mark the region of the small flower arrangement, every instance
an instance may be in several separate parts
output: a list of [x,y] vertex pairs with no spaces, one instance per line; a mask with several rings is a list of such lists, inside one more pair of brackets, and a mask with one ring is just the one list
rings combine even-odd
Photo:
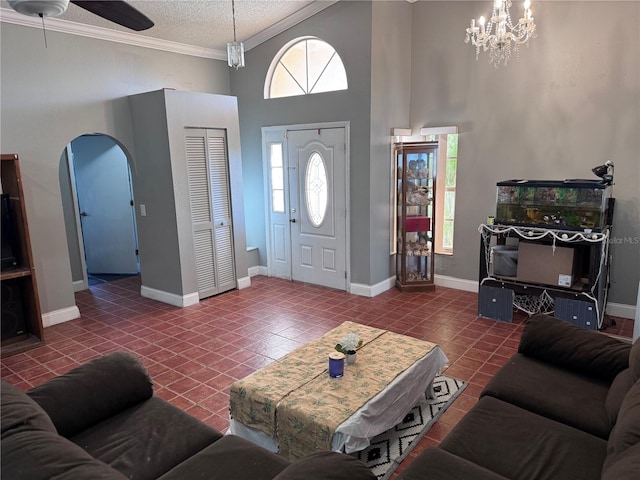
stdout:
[[349,333],[342,338],[336,346],[335,349],[339,352],[343,353],[347,355],[355,354],[357,349],[362,346],[363,342],[357,334],[353,333]]

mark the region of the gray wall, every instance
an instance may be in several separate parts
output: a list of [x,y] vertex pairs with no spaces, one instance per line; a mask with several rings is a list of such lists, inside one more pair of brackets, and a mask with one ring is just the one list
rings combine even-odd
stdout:
[[211,93],[229,94],[228,68],[225,62],[180,55],[48,31],[48,49],[43,45],[42,30],[2,23],[0,30],[0,72],[1,91],[0,142],[2,153],[19,153],[42,312],[46,313],[74,306],[71,271],[63,216],[59,170],[62,152],[69,141],[84,133],[105,133],[117,139],[129,155],[133,150],[133,136],[127,95],[168,87]]
[[[353,282],[370,284],[369,261],[370,253],[369,190],[371,82],[371,17],[372,6],[370,2],[339,2],[246,53],[246,67],[231,74],[231,93],[238,96],[241,130],[243,172],[247,218],[247,243],[260,249],[260,265],[267,265],[266,252],[264,190],[262,160],[261,127],[267,126],[338,121],[350,121],[351,143],[350,161],[351,171],[351,278]],[[341,57],[346,68],[349,90],[294,97],[265,100],[263,96],[264,83],[271,60],[286,43],[296,38],[309,35],[319,37],[333,46]]]
[[373,5],[372,25],[371,96],[371,152],[369,165],[371,186],[369,200],[370,230],[370,279],[369,284],[374,285],[385,280],[394,275],[395,270],[394,257],[390,256],[391,200],[391,149],[390,132],[393,127],[409,127],[411,80],[411,57],[412,45],[410,28],[412,11],[411,3],[405,2],[391,2],[375,1]]
[[136,145],[137,168],[133,181],[136,205],[145,204],[147,216],[138,216],[138,227],[142,282],[143,286],[182,296],[198,291],[186,160],[185,127],[194,127],[226,130],[228,146],[236,271],[238,277],[246,277],[248,273],[246,247],[239,126],[236,97],[169,90],[161,90],[135,95],[130,98]]
[[[640,2],[567,2],[534,2],[533,11],[539,35],[505,68],[496,69],[488,63],[488,54],[481,52],[477,63],[474,48],[464,43],[464,30],[472,17],[487,16],[491,2],[417,2],[413,7],[411,125],[415,130],[423,126],[458,125],[460,129],[454,255],[450,257],[438,256],[436,260],[437,273],[476,281],[478,274],[479,224],[495,211],[496,181],[514,178],[542,179],[595,178],[590,169],[611,159],[616,165],[614,195],[617,199],[614,226],[611,302],[635,304],[636,290],[640,276],[640,32]],[[523,7],[514,3],[512,14],[520,16]]]
[[[173,184],[171,151],[169,145],[169,131],[164,89],[130,97],[131,110],[135,142],[135,151],[136,165],[132,171],[136,208],[142,284],[147,287],[181,296],[194,290],[184,291],[179,250],[175,193]],[[147,216],[139,215],[141,203],[145,205]]]
[[78,239],[78,227],[76,220],[73,193],[69,168],[69,163],[67,159],[67,151],[65,149],[61,157],[59,169],[61,197],[65,228],[71,272],[71,278],[73,282],[82,282],[84,277],[83,268],[81,257],[85,253],[81,251]]
[[[394,274],[389,251],[390,127],[411,126],[416,133],[423,126],[459,125],[460,137],[454,256],[436,256],[437,274],[477,281],[478,272],[479,224],[495,211],[495,182],[509,178],[591,178],[590,168],[610,158],[617,164],[615,195],[618,200],[613,251],[611,302],[633,304],[640,267],[640,203],[637,186],[640,181],[639,128],[638,2],[537,2],[534,7],[539,36],[504,68],[494,69],[483,52],[476,63],[474,48],[464,43],[464,30],[472,17],[487,16],[490,5],[478,2],[340,2],[247,53],[247,68],[232,73],[231,91],[239,97],[247,212],[264,211],[260,132],[262,126],[351,119],[351,281],[372,286]],[[316,35],[332,44],[344,60],[350,84],[348,91],[264,101],[262,95],[269,62],[286,42],[303,35]],[[260,247],[260,264],[266,265],[265,219],[252,216],[246,230],[249,243]],[[600,25],[602,17],[609,20],[598,28],[598,34],[584,38],[584,25]],[[513,6],[513,15],[519,15],[521,6]],[[368,131],[363,130],[362,122],[368,122]]]

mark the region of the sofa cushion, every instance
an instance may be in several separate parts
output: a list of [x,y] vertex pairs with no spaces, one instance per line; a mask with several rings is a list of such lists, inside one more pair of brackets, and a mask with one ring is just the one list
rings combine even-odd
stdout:
[[24,392],[3,380],[0,387],[1,405],[1,414],[0,412],[2,438],[18,431],[25,430],[42,430],[57,433],[54,425],[50,418],[40,406]]
[[87,363],[60,376],[56,377],[29,391],[29,396],[42,406],[52,420],[61,436],[70,437],[95,424],[135,404],[150,398],[153,393],[152,384],[145,368],[134,356],[126,352],[115,352]]
[[606,454],[607,444],[605,440],[533,413],[490,396],[484,396],[462,419],[440,444],[441,448],[512,480],[534,479],[538,480],[580,480],[599,479]]
[[632,387],[623,399],[619,412],[617,421],[615,426],[611,433],[608,444],[608,451],[609,455],[619,455],[633,445],[640,443],[640,381],[637,381]]
[[633,384],[632,377],[630,369],[625,369],[617,375],[612,383],[606,398],[605,407],[610,423],[612,427],[616,423],[619,411],[624,398],[627,393],[631,388]]
[[522,354],[515,354],[491,379],[481,394],[495,397],[530,411],[598,436],[607,440],[612,426],[605,408],[605,402],[610,388],[607,382],[575,373],[526,356]]
[[271,480],[290,464],[287,460],[242,438],[232,435],[227,435],[177,466],[157,480],[232,480]]
[[42,430],[20,431],[2,439],[1,451],[2,479],[48,480],[52,479],[61,480],[123,480],[127,479],[122,474],[94,458],[78,446],[54,432]]
[[640,443],[638,443],[629,448],[621,454],[617,456],[613,462],[604,464],[606,465],[602,475],[602,480],[637,480],[640,476]]
[[314,453],[297,460],[272,479],[275,480],[307,480],[311,479],[318,480],[376,480],[377,477],[360,461],[348,455],[329,451],[323,451]]
[[589,376],[601,379],[610,383],[619,372],[629,367],[629,357],[631,345],[594,331],[587,330],[547,315],[540,314],[532,317],[526,323],[519,346],[518,352],[539,360]]
[[506,478],[498,474],[439,448],[432,447],[426,450],[410,463],[409,467],[401,473],[399,478],[403,480],[422,480],[430,478],[441,480],[507,480]]
[[155,479],[217,440],[221,438],[222,434],[160,398],[155,396],[144,402],[139,403],[107,419],[72,437],[72,441],[80,446],[96,458],[116,469],[132,480],[142,480]]

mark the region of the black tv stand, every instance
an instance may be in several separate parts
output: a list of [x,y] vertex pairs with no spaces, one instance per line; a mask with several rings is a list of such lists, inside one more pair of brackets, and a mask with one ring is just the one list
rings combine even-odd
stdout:
[[[552,313],[556,316],[582,327],[595,330],[602,328],[606,308],[609,285],[609,243],[611,232],[610,226],[600,232],[591,232],[560,230],[499,224],[491,225],[481,224],[479,230],[481,235],[479,281],[479,294],[478,315],[503,321],[511,321],[514,307],[530,315],[537,313]],[[576,260],[574,268],[575,280],[570,286],[561,286],[548,283],[526,282],[514,277],[497,276],[493,273],[490,261],[491,248],[494,244],[517,243],[521,241],[534,242],[540,244],[574,249]]]

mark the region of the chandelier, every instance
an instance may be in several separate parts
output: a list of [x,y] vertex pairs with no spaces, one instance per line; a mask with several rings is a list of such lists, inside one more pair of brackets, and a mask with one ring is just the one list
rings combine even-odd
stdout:
[[512,4],[511,0],[494,0],[493,11],[489,23],[485,25],[485,18],[481,16],[476,24],[475,18],[471,20],[470,27],[466,29],[465,43],[471,42],[476,48],[476,59],[477,61],[481,46],[485,52],[489,49],[490,55],[490,61],[496,68],[502,63],[506,66],[511,56],[512,47],[517,52],[520,45],[528,43],[529,39],[535,37],[535,26],[530,7],[530,0],[525,0],[523,17],[519,19],[517,24],[513,25],[509,11]]
[[237,42],[236,35],[235,10],[235,4],[234,0],[232,0],[232,8],[233,30],[233,42],[227,42],[227,48],[228,66],[233,68],[238,69],[245,66],[244,57],[244,46],[242,42]]

